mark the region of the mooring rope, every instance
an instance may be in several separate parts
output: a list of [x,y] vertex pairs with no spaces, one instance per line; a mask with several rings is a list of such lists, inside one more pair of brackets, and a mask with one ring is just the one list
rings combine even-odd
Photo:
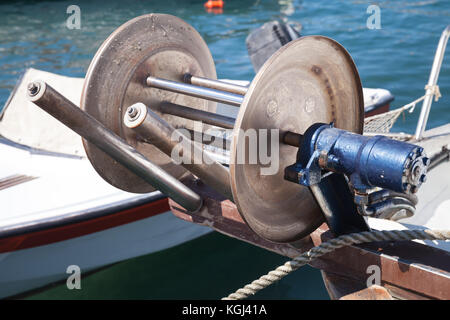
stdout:
[[354,233],[337,237],[323,243],[307,251],[290,261],[289,261],[251,283],[222,299],[223,300],[241,300],[255,294],[259,291],[278,281],[292,272],[304,265],[321,256],[343,247],[355,244],[359,244],[380,241],[396,241],[419,240],[450,240],[450,230],[393,230],[391,231],[369,231],[358,233]]

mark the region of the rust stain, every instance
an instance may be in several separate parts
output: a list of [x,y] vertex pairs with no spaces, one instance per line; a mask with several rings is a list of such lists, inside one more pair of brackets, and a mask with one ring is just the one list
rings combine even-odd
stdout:
[[355,292],[341,297],[340,300],[393,300],[393,298],[389,293],[387,289],[381,286],[375,285],[373,285],[368,288],[361,290]]
[[335,94],[332,86],[331,85],[329,80],[324,73],[322,68],[316,65],[311,66],[311,70],[313,73],[315,75],[324,83],[327,94],[331,103],[330,105],[331,109],[331,120],[332,122],[336,122],[336,106],[334,102],[335,98]]
[[318,75],[320,75],[322,73],[322,69],[318,66],[317,65],[313,65],[311,69],[312,71],[313,72]]

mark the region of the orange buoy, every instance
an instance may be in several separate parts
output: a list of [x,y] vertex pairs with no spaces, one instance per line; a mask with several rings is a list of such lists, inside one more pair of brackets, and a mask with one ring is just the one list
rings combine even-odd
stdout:
[[204,5],[207,9],[218,8],[223,8],[224,4],[224,1],[222,0],[208,0]]

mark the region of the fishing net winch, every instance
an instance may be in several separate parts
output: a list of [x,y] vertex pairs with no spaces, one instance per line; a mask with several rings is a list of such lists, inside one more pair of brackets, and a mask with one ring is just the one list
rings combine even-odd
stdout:
[[[325,221],[336,234],[369,230],[365,217],[399,218],[413,214],[417,200],[414,194],[425,180],[429,161],[421,147],[380,136],[362,136],[364,115],[362,87],[356,67],[349,53],[336,41],[322,36],[302,37],[285,45],[267,60],[248,87],[217,80],[214,62],[207,46],[197,31],[179,18],[163,14],[151,14],[135,18],[115,30],[102,45],[93,59],[87,72],[81,100],[81,110],[44,82],[35,82],[29,85],[29,99],[82,136],[87,156],[99,175],[112,185],[128,192],[143,193],[159,190],[190,212],[200,210],[203,204],[202,197],[181,182],[188,176],[194,175],[214,190],[235,203],[242,217],[252,230],[262,237],[275,242],[294,242],[308,235]],[[225,161],[215,152],[214,141],[204,141],[203,132],[232,130],[221,147],[230,153]],[[240,108],[236,119],[216,113],[217,102]],[[269,163],[253,153],[263,146],[275,163]],[[173,159],[174,149],[188,161],[179,163]],[[200,132],[200,141],[191,137]]]

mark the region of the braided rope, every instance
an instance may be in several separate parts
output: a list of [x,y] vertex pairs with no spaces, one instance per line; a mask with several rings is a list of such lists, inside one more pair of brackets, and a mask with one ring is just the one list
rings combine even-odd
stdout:
[[222,300],[240,300],[254,294],[286,276],[304,265],[321,256],[343,247],[356,244],[380,241],[396,241],[419,240],[450,240],[450,230],[394,230],[390,231],[369,231],[358,233],[354,233],[347,235],[343,235],[325,242],[307,251],[290,261],[270,272],[226,297]]
[[436,102],[442,97],[439,86],[437,85],[428,85],[428,83],[425,87],[425,90],[430,90],[432,95],[434,96],[434,101]]

